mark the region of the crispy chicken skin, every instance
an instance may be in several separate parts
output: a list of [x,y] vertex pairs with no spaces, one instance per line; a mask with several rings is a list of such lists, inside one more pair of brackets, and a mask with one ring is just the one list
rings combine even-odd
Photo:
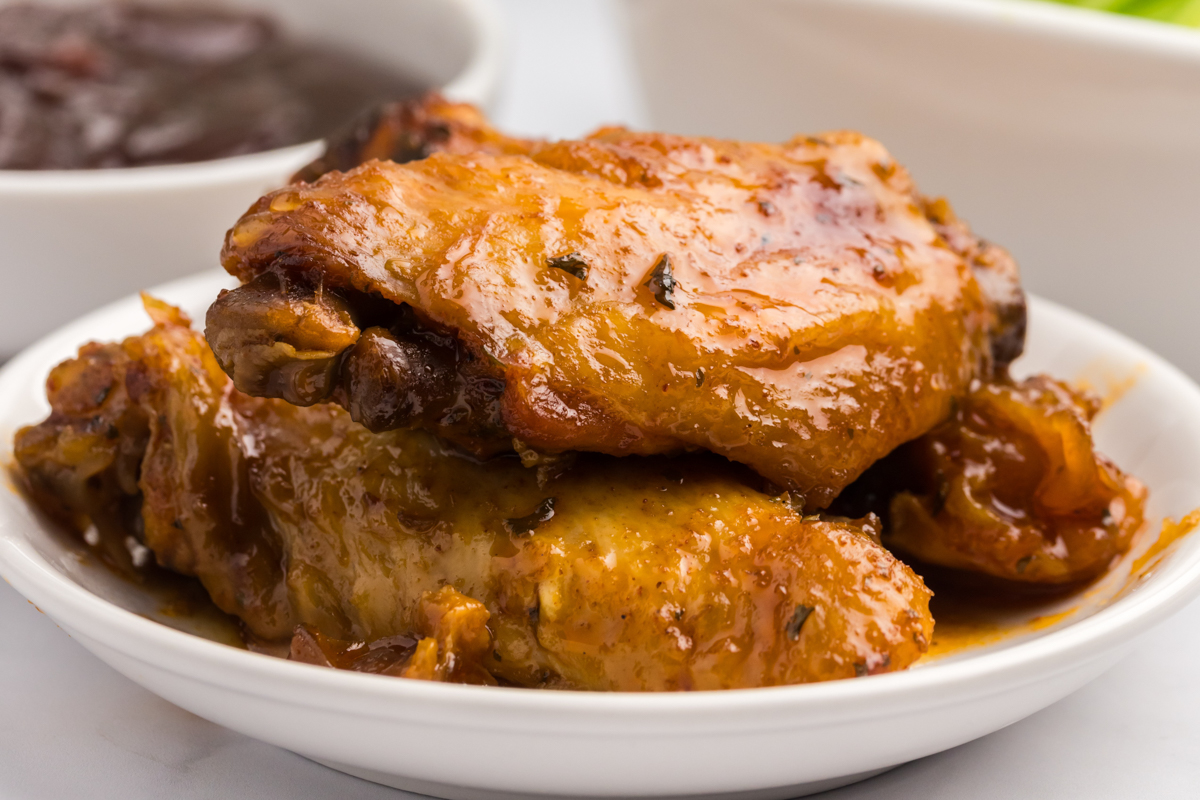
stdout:
[[878,512],[887,519],[883,542],[902,554],[914,556],[927,563],[984,573],[1011,581],[1032,584],[1069,584],[1091,579],[1105,571],[1116,557],[1126,553],[1143,522],[1146,488],[1095,451],[1089,425],[1100,406],[1095,399],[1045,375],[1017,382],[1003,381],[977,386],[957,405],[953,415],[927,435],[903,447],[869,471],[839,502],[846,513]]
[[105,556],[119,564],[127,563],[126,540],[130,534],[153,550],[159,564],[177,572],[199,577],[215,604],[226,612],[251,621],[251,630],[269,639],[287,635],[293,628],[293,617],[283,578],[283,550],[262,505],[246,491],[249,463],[239,453],[250,441],[242,439],[229,409],[229,380],[216,364],[204,340],[190,330],[188,321],[176,309],[146,297],[147,309],[157,323],[151,331],[118,344],[87,343],[76,357],[53,368],[45,386],[52,413],[42,424],[21,429],[14,439],[14,455],[32,498],[46,511],[81,530],[95,524]]
[[[820,509],[873,462],[946,418],[952,398],[1021,351],[1024,307],[1015,269],[998,248],[983,248],[944,205],[927,204],[881,145],[854,132],[797,138],[783,145],[753,144],[607,129],[579,142],[535,143],[506,139],[470,153],[465,146],[405,164],[374,161],[274,192],[258,201],[228,234],[222,263],[247,285],[223,296],[208,313],[207,334],[219,361],[242,390],[305,405],[332,399],[373,430],[422,426],[482,456],[516,448],[547,454],[579,449],[617,455],[644,455],[704,449],[738,461]],[[298,334],[303,318],[337,319],[328,329]]]
[[327,139],[325,153],[295,175],[293,181],[311,182],[330,171],[346,171],[372,160],[383,160],[401,163],[426,158],[436,152],[463,154],[485,153],[498,154],[526,154],[538,143],[532,140],[506,136],[490,126],[481,111],[472,105],[449,102],[435,92],[422,97],[380,105],[369,110]]
[[300,660],[430,679],[603,690],[717,689],[807,682],[903,669],[920,656],[932,634],[928,591],[919,578],[878,544],[866,523],[803,517],[782,499],[765,496],[740,480],[741,469],[711,455],[618,459],[586,454],[525,467],[514,455],[478,462],[423,431],[368,432],[334,404],[306,407],[243,395],[232,386],[201,338],[173,308],[148,300],[154,329],[118,344],[92,344],[53,371],[46,386],[53,411],[45,422],[19,431],[14,452],[31,491],[43,507],[80,525],[94,522],[106,539],[120,542],[133,531],[169,569],[198,576],[217,604],[262,639],[291,641],[292,656]]

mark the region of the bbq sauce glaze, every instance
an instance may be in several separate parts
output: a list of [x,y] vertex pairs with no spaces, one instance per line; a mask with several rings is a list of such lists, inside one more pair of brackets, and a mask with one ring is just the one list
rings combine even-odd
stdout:
[[112,2],[80,7],[57,7],[23,3],[0,8],[0,169],[18,170],[107,168],[193,162],[256,152],[322,138],[367,106],[411,95],[424,88],[415,80],[328,45],[290,38],[270,18],[240,11],[192,6],[149,6]]

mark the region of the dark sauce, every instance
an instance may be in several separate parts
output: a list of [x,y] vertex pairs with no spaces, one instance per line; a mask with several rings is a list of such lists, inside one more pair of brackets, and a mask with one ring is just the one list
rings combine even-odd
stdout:
[[0,169],[18,170],[107,168],[193,162],[257,152],[323,138],[368,106],[417,94],[423,87],[417,81],[327,45],[290,39],[269,18],[244,12],[193,7],[152,7],[121,3],[69,8],[22,4],[0,7]]
[[925,657],[927,661],[981,647],[1018,639],[1055,627],[1090,606],[1103,607],[1104,601],[1098,597],[1095,603],[1087,603],[1087,590],[1098,581],[1076,583],[1063,586],[1018,583],[982,574],[929,565],[909,558],[905,560],[933,592],[930,608],[935,624],[930,650]]

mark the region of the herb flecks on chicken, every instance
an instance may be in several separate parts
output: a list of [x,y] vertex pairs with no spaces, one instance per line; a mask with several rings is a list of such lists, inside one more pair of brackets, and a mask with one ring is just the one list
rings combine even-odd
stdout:
[[[494,137],[480,120],[479,149],[471,152],[461,125],[447,153],[424,131],[427,158],[403,164],[376,161],[273,192],[257,202],[228,234],[222,263],[247,286],[224,295],[209,312],[207,332],[219,360],[245,392],[341,403],[371,428],[422,427],[484,456],[509,449],[514,438],[536,452],[592,451],[621,456],[708,450],[740,462],[819,509],[879,457],[938,424],[974,378],[986,378],[1021,351],[1024,306],[1015,268],[1001,249],[982,246],[943,204],[926,203],[882,145],[847,131],[773,146],[607,129],[580,141],[545,143]],[[288,315],[298,297],[336,324],[312,342]],[[341,308],[354,325],[343,328]]]

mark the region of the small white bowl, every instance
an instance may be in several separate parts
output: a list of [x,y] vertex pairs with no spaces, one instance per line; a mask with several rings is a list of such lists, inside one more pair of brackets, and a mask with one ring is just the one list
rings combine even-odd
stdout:
[[[1200,593],[1200,534],[1183,539],[1160,566],[1126,592],[1120,572],[1065,604],[1076,612],[1040,630],[893,674],[804,686],[685,694],[604,694],[447,685],[331,670],[271,658],[209,641],[214,632],[159,613],[154,599],[80,555],[81,546],[55,530],[16,491],[0,493],[0,574],[90,651],[139,684],[202,717],[361,777],[418,792],[451,798],[616,797],[703,797],[784,798],[841,785],[990,733],[1044,708],[1102,673],[1128,650],[1134,639]],[[1131,375],[1137,380],[1100,419],[1095,433],[1101,449],[1150,485],[1150,524],[1200,507],[1200,388],[1159,358],[1107,328],[1049,302],[1033,301],[1029,350],[1019,369],[1120,384]],[[149,323],[134,297],[81,319],[40,342],[0,371],[0,459],[10,461],[12,432],[46,414],[42,382],[49,369],[87,339],[108,340],[143,331]],[[229,276],[209,273],[153,291],[199,317]]]
[[[215,266],[225,231],[256,198],[279,185],[322,151],[319,141],[249,155],[180,165],[93,170],[30,171],[0,170],[0,269],[5,291],[0,296],[0,359],[9,357],[39,337],[95,307],[148,286]],[[494,0],[228,0],[224,6],[266,12],[297,36],[341,46],[441,90],[451,98],[487,105],[499,76],[502,52],[501,32]],[[141,0],[169,5],[179,0]],[[1,6],[21,0],[0,0]]]
[[1200,296],[1200,249],[1196,241],[1200,204],[1200,31],[1109,13],[1029,0],[622,0],[653,125],[674,132],[769,140],[834,128],[856,128],[882,141],[928,194],[945,194],[976,231],[1012,250],[1031,290],[1082,311],[1133,336],[1194,376],[1200,376],[1200,348],[1194,345],[1195,302]]

